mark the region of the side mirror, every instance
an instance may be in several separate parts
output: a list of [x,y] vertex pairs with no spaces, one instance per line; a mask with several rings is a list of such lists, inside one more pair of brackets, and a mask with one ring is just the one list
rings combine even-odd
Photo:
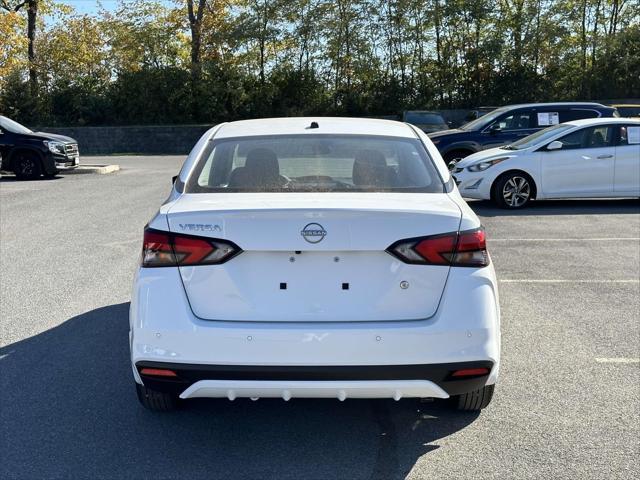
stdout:
[[176,182],[178,178],[178,175],[176,175],[172,177],[172,184],[173,186]]
[[546,149],[550,151],[562,149],[563,145],[562,142],[556,140],[547,145]]

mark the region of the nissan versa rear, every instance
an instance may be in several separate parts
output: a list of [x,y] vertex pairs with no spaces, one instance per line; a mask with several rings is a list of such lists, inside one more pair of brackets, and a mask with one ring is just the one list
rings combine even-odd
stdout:
[[186,399],[199,397],[298,398],[449,398],[460,410],[479,410],[490,404],[498,374],[500,354],[498,288],[479,220],[463,201],[438,151],[420,130],[408,124],[383,120],[330,118],[291,118],[242,121],[215,126],[200,139],[181,169],[168,199],[145,228],[141,262],[134,282],[130,314],[131,361],[140,403],[153,410],[170,410]]

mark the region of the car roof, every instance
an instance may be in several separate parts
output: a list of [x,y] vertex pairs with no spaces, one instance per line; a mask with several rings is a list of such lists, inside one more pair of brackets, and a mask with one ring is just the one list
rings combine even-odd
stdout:
[[[417,138],[415,131],[408,124],[396,121],[366,118],[327,117],[290,117],[286,118],[271,118],[236,121],[222,124],[215,134],[215,139],[238,137],[303,134],[307,135],[320,134],[373,135],[412,138]],[[319,128],[310,128],[312,122],[316,122]]]
[[595,107],[609,109],[614,107],[606,107],[600,103],[590,102],[554,102],[552,103],[537,103],[519,104],[509,105],[501,108],[522,108],[545,107]]
[[640,124],[640,119],[619,117],[611,117],[607,118],[598,118],[575,120],[564,123],[567,124],[577,126],[584,126],[595,125],[608,124],[627,123],[631,122]]

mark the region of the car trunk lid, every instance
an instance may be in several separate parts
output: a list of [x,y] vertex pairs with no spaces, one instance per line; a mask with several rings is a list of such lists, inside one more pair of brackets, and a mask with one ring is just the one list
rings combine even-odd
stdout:
[[230,240],[242,248],[243,253],[220,265],[179,266],[185,290],[194,313],[200,318],[213,320],[314,322],[402,320],[428,318],[435,313],[447,279],[449,266],[405,264],[386,252],[387,247],[400,239],[424,236],[456,231],[460,225],[461,210],[446,194],[404,193],[220,193],[183,195],[171,209],[168,216],[170,230],[174,232]]

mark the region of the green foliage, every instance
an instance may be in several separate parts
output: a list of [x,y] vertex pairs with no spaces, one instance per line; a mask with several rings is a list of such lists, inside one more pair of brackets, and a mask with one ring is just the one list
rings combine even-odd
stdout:
[[[176,0],[172,5],[158,0],[121,0],[115,12],[102,11],[93,16],[79,16],[71,9],[46,0],[47,24],[39,18],[35,62],[28,63],[23,10],[0,15],[0,111],[27,123],[70,125],[208,123],[254,117],[305,115],[390,115],[406,109],[437,108],[465,108],[521,102],[640,97],[640,0],[207,0],[199,26],[189,22],[187,2],[195,0]],[[38,95],[34,97],[26,82],[30,65],[38,72]]]

